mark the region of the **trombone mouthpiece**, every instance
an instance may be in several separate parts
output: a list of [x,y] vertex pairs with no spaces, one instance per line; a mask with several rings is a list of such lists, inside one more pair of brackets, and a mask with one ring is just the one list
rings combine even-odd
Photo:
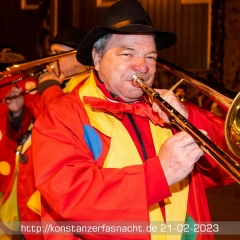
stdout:
[[132,84],[134,85],[132,86],[141,87],[142,83],[144,82],[144,78],[143,74],[139,73],[135,73],[131,78],[133,82]]

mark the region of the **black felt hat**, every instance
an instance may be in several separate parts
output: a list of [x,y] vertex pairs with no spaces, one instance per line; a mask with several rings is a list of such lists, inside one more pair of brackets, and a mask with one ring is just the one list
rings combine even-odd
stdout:
[[77,58],[80,63],[91,66],[93,65],[92,58],[92,49],[95,42],[103,36],[110,33],[153,33],[156,37],[155,39],[157,50],[168,48],[175,44],[177,37],[173,33],[165,31],[157,30],[153,28],[151,20],[141,5],[137,0],[122,0],[117,2],[108,8],[103,15],[100,20],[97,27],[91,30],[85,37],[81,42],[78,48],[77,53]]
[[86,34],[85,32],[77,28],[71,27],[67,28],[64,28],[59,31],[55,37],[51,40],[48,41],[52,44],[56,43],[57,44],[65,45],[73,48],[76,49],[78,48],[78,46],[85,36]]

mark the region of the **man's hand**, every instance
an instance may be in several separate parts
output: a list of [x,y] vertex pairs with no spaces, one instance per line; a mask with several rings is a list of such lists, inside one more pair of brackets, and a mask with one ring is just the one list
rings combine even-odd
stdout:
[[[188,118],[188,114],[187,110],[181,102],[175,95],[172,91],[170,91],[162,89],[157,89],[156,92],[157,90],[160,94],[161,98],[162,98],[165,100],[174,108],[187,119]],[[169,118],[169,113],[161,106],[160,106],[155,102],[153,102],[152,105],[153,111],[157,112],[158,113],[160,118],[164,120],[166,123],[170,123]]]
[[[47,68],[48,72],[46,72],[40,75],[38,79],[39,83],[50,80],[55,80],[59,82],[61,85],[63,82],[66,78],[66,76],[62,73],[61,72],[59,78],[58,75],[57,77],[55,73],[50,66],[47,66]],[[55,67],[53,64],[52,67]],[[58,71],[60,71],[59,69]],[[56,68],[57,70],[57,67]]]
[[48,73],[44,73],[40,75],[38,79],[39,83],[50,80],[55,80],[59,82],[61,85],[65,79],[66,78],[64,74],[61,73],[60,77],[58,77],[52,72],[46,72]]
[[[23,109],[24,103],[24,97],[22,96],[19,97],[11,100],[7,100],[6,103],[9,110],[10,111],[12,112],[14,118],[20,115]],[[22,89],[15,86],[14,86],[10,92],[8,93],[7,93],[6,97],[11,97],[18,96],[22,91]]]
[[[159,159],[169,186],[184,179],[192,170],[195,164],[198,160],[204,153],[199,146],[191,136],[187,132],[183,131],[176,134],[167,140],[161,147],[159,154]],[[201,130],[205,135],[206,131]]]

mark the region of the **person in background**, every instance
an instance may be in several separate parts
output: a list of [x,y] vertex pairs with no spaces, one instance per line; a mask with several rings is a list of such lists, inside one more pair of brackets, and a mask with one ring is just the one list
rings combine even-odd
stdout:
[[[17,170],[18,174],[15,178],[15,189],[14,185],[10,186],[10,196],[15,194],[15,208],[9,208],[9,198],[5,198],[3,205],[4,212],[8,214],[8,216],[19,216],[18,222],[21,222],[22,226],[25,226],[25,223],[30,222],[37,227],[40,223],[40,205],[41,205],[39,192],[35,188],[34,174],[32,165],[31,138],[31,129],[34,122],[48,104],[72,90],[81,81],[89,76],[89,68],[83,65],[76,60],[76,54],[72,54],[50,63],[51,67],[47,68],[51,71],[42,74],[38,79],[39,83],[38,87],[39,93],[31,103],[25,104],[23,97],[16,98],[16,99],[7,101],[7,105],[9,112],[7,126],[7,134],[10,139],[19,143],[17,150],[17,158],[19,162]],[[52,54],[56,54],[75,50],[85,35],[85,33],[80,29],[70,27],[72,28],[65,28],[59,31],[55,38],[50,41],[51,45]],[[11,91],[6,95],[10,97],[17,96],[21,93],[21,88],[13,87]],[[41,239],[43,238],[42,234],[33,235],[25,232],[23,234],[25,239]],[[65,88],[62,91],[62,86],[67,81]]]
[[[176,222],[181,226],[194,226],[195,222],[210,222],[210,215],[204,188],[229,184],[235,181],[209,155],[205,154],[191,135],[170,125],[169,114],[155,102],[151,106],[141,88],[134,86],[133,79],[140,74],[146,85],[152,85],[156,71],[156,61],[159,50],[173,46],[177,40],[175,34],[167,31],[155,29],[148,15],[137,0],[120,0],[109,7],[102,16],[97,26],[89,32],[79,45],[77,52],[77,60],[84,65],[94,66],[94,70],[89,77],[70,93],[50,104],[44,113],[39,116],[34,125],[32,135],[33,164],[37,188],[42,196],[42,223],[49,222],[59,228],[73,226],[71,233],[44,233],[45,239],[135,239],[139,240],[146,239],[188,239],[189,235],[193,239],[212,240],[214,235],[193,231],[186,235],[183,231],[175,232],[160,232],[160,224],[172,224]],[[172,91],[158,88],[160,95],[213,141],[225,149],[223,142],[223,121],[209,112],[178,100]],[[139,231],[130,230],[133,225],[140,226]],[[148,231],[153,224],[159,232]],[[86,230],[94,227],[95,231],[90,233]],[[122,231],[121,224],[129,226]],[[91,227],[84,230],[81,226]],[[113,231],[119,227],[120,231]]]
[[[9,195],[8,187],[13,184],[14,180],[13,178],[16,166],[15,155],[15,150],[17,146],[16,142],[9,139],[6,135],[6,121],[8,113],[8,108],[4,101],[6,98],[7,93],[11,90],[13,84],[10,84],[13,80],[20,79],[25,76],[24,74],[19,72],[15,72],[10,76],[1,75],[0,86],[0,97],[1,101],[0,106],[0,163],[0,214],[2,211],[1,207],[5,197]],[[6,71],[6,68],[16,63],[20,63],[25,60],[25,57],[21,54],[17,52],[16,47],[10,44],[4,44],[0,46],[0,72]],[[11,229],[15,229],[9,222],[6,226],[1,222],[5,220],[0,217],[0,239],[17,239],[21,238],[17,235],[12,235]],[[17,83],[18,87],[25,91],[37,85],[37,81],[34,77],[30,77],[25,81],[20,81]],[[24,101],[27,103],[31,102],[35,98],[36,90],[30,94],[24,96]],[[7,220],[9,218],[5,215]]]

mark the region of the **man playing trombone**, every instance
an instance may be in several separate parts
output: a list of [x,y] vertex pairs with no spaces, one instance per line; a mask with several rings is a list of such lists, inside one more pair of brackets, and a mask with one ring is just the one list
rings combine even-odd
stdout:
[[[6,104],[0,104],[0,159],[0,229],[1,235],[5,235],[5,240],[12,238],[12,233],[10,229],[9,230],[9,225],[5,226],[2,222],[3,218],[2,219],[1,208],[2,203],[9,195],[9,185],[13,183],[14,174],[15,170],[15,156],[16,142],[13,141],[6,136],[6,120],[8,113],[8,108]],[[5,44],[0,46],[0,71],[4,71],[8,67],[14,64],[21,62],[25,60],[24,56],[17,52],[14,46],[10,44]],[[25,76],[22,72],[17,72],[11,76],[6,76],[5,78],[1,78],[0,85],[7,85],[4,87],[0,87],[0,97],[1,99],[5,98],[7,93],[11,90],[12,86],[6,84],[14,79],[18,79]],[[27,81],[18,83],[19,87],[26,91],[29,85],[36,86],[37,80],[32,77],[28,77]],[[25,103],[31,102],[35,98],[34,94],[30,94],[25,97]],[[10,215],[5,216],[7,219]]]
[[[23,223],[29,221],[29,222],[40,221],[40,196],[37,190],[36,191],[32,164],[31,147],[31,131],[32,125],[37,118],[50,102],[64,95],[64,92],[69,92],[80,82],[89,76],[89,68],[76,61],[76,54],[71,54],[70,56],[64,57],[53,62],[49,63],[49,72],[40,75],[38,88],[40,92],[31,103],[25,104],[23,96],[12,99],[10,98],[21,95],[21,89],[14,86],[7,96],[7,100],[6,102],[9,110],[7,134],[11,138],[15,140],[19,139],[19,144],[16,150],[18,164],[18,168],[16,170],[18,174],[15,180],[17,184],[17,189],[12,188],[12,192],[17,190],[17,198],[14,203],[17,204],[19,213],[17,212],[12,213],[10,209],[4,211],[6,214],[15,216],[19,214],[19,220]],[[77,47],[85,35],[86,34],[79,29],[75,28],[66,28],[61,30],[51,42],[51,48],[52,54],[57,54],[65,52],[69,52],[77,49]],[[42,239],[41,233],[35,236],[23,233],[25,239]],[[7,208],[9,199],[6,199],[1,209]],[[61,88],[66,79],[69,79],[63,91]],[[16,227],[15,231],[19,230]]]

